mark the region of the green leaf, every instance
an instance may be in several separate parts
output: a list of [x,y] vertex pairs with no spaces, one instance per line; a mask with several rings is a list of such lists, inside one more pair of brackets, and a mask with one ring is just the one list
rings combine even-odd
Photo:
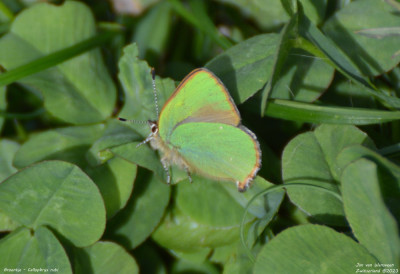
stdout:
[[205,261],[199,262],[193,262],[185,260],[177,260],[172,267],[171,273],[173,274],[186,273],[199,273],[216,274],[221,273],[217,267],[209,262]]
[[[234,264],[243,264],[246,268],[249,262],[254,262],[254,257],[252,253],[258,253],[260,243],[265,242],[267,237],[271,237],[273,234],[272,230],[268,226],[269,224],[277,214],[285,193],[283,185],[274,185],[269,183],[258,176],[254,181],[256,184],[252,186],[253,192],[246,204],[244,214],[242,217],[242,221],[240,233],[240,239],[242,247],[240,252],[246,254],[247,259],[243,261],[241,260],[235,260]],[[258,217],[252,224],[246,232],[244,225],[248,217],[249,212]],[[263,186],[261,190],[259,186]],[[253,209],[259,209],[256,211]],[[259,210],[263,208],[263,211]]]
[[137,177],[133,194],[126,207],[109,221],[107,229],[107,237],[117,241],[122,244],[128,249],[133,249],[148,238],[162,218],[170,197],[170,186],[164,184],[151,174],[141,171]]
[[400,34],[400,28],[398,27],[377,27],[379,28],[362,29],[364,30],[355,31],[354,33],[377,39],[381,39],[386,37],[399,36]]
[[[261,219],[266,219],[271,220],[274,215],[276,214],[283,199],[285,193],[283,190],[274,192],[254,201],[249,205],[248,209],[251,214]],[[236,185],[228,182],[216,182],[217,184],[221,184],[233,199],[245,209],[248,205],[249,201],[257,194],[262,191],[274,185],[266,180],[259,176],[256,177],[251,184],[251,187],[246,190],[246,192],[241,193],[237,191]]]
[[398,11],[390,5],[384,1],[366,0],[351,2],[342,9],[335,13],[324,25],[324,31],[340,48],[346,49],[346,53],[350,58],[354,62],[364,75],[371,76],[377,76],[391,69],[400,62],[400,56],[393,55],[400,49],[400,36],[393,35],[389,36],[382,34],[378,37],[361,34],[366,33],[372,33],[367,31],[382,28],[397,28],[400,24],[400,18],[397,13]]
[[317,1],[311,0],[300,0],[301,3],[304,9],[304,12],[310,20],[312,22],[317,25],[319,25],[324,21],[326,17],[326,13],[328,5],[328,1],[326,0],[321,0]]
[[137,146],[141,142],[134,142],[111,148],[112,153],[113,153],[117,156],[122,158],[132,163],[134,163],[149,170],[153,171],[156,176],[157,176],[160,181],[166,182],[166,176],[165,171],[157,155],[156,151],[152,150],[148,145],[142,145],[138,147]]
[[[4,113],[7,107],[6,94],[6,87],[2,86],[4,87],[0,87],[0,134],[1,132],[3,127],[4,121],[4,117],[3,113]],[[1,77],[1,73],[0,75]]]
[[151,56],[155,55],[160,56],[165,50],[166,43],[169,35],[172,22],[172,12],[170,3],[167,1],[163,1],[151,8],[148,13],[144,15],[143,19],[139,21],[134,32],[132,41],[137,43],[139,50],[139,56],[142,60],[146,56]]
[[19,66],[1,75],[0,76],[0,86],[3,86],[11,84],[23,78],[52,67],[64,62],[85,52],[97,47],[102,44],[116,34],[112,32],[108,31],[87,39],[74,45],[65,48],[36,59],[24,65]]
[[16,172],[17,170],[12,163],[12,161],[16,153],[20,146],[19,144],[13,141],[4,139],[0,141],[0,182]]
[[213,251],[211,259],[212,261],[223,265],[223,273],[229,274],[232,273],[252,273],[253,264],[247,255],[244,251],[244,247],[240,241],[239,241],[232,244],[216,248]]
[[346,147],[338,156],[337,159],[337,164],[340,171],[343,171],[349,164],[358,160],[362,158],[367,159],[374,162],[378,166],[380,185],[380,190],[386,206],[389,208],[390,212],[394,215],[396,219],[400,219],[400,204],[398,203],[400,195],[400,168],[394,163],[393,163],[386,158],[380,155],[376,152],[363,146],[357,145]]
[[50,272],[52,271],[59,273],[72,273],[71,267],[66,253],[62,246],[57,239],[49,229],[39,226],[33,235],[27,228],[20,228],[0,240],[0,268],[6,272],[5,269],[19,269],[25,272],[29,269],[45,269]]
[[268,102],[268,106],[265,112],[266,116],[288,120],[295,121],[313,123],[349,124],[350,125],[359,125],[380,124],[386,122],[394,121],[400,119],[400,111],[391,111],[377,110],[364,108],[342,107],[336,107],[311,104],[286,100],[275,99]]
[[[358,69],[352,62],[347,55],[346,55],[327,37],[313,24],[309,20],[302,12],[300,8],[299,17],[299,33],[309,40],[312,44],[312,45],[304,44],[306,45],[300,44],[299,47],[304,46],[305,51],[309,48],[312,49],[311,46],[314,45],[318,49],[322,52],[322,56],[326,56],[332,63],[335,67],[337,69],[345,75],[368,86],[367,80],[365,80]],[[301,40],[298,42],[302,42]]]
[[354,241],[350,238],[327,227],[316,225],[302,225],[287,229],[279,234],[262,248],[257,257],[254,267],[254,274],[269,273],[353,273],[357,271],[357,263],[373,264],[378,262],[373,256],[366,251],[364,247]]
[[395,264],[394,268],[398,268],[400,264],[400,240],[396,221],[386,207],[380,191],[381,185],[387,183],[387,176],[378,171],[378,166],[374,163],[365,159],[360,159],[348,165],[342,174],[342,190],[344,207],[347,219],[358,241],[363,245],[383,264]]
[[214,227],[198,223],[188,216],[186,216],[177,210],[172,211],[174,212],[169,212],[165,217],[163,221],[152,235],[152,239],[163,247],[174,251],[175,252],[191,253],[198,252],[206,248],[222,246],[237,240],[239,236],[239,226],[231,227]]
[[203,32],[208,36],[223,49],[227,49],[232,46],[231,42],[226,38],[218,33],[218,30],[215,28],[213,23],[207,14],[205,10],[204,3],[197,1],[189,1],[190,5],[191,5],[192,9],[191,11],[187,10],[181,2],[176,0],[169,0],[169,2],[176,13],[177,13],[183,18],[191,24],[197,29]]
[[130,127],[128,123],[124,123],[116,120],[117,119],[112,119],[107,121],[105,129],[102,136],[94,142],[88,151],[86,157],[90,165],[94,167],[105,163],[115,155],[111,152],[111,148],[128,143],[136,141],[142,141],[143,137]]
[[282,69],[286,59],[292,46],[290,39],[293,36],[297,34],[295,32],[297,28],[297,15],[291,18],[289,22],[285,25],[280,34],[279,40],[274,55],[272,74],[267,84],[262,91],[261,112],[264,113],[267,101],[279,78],[281,74]]
[[[230,5],[236,6],[242,13],[251,18],[263,29],[275,29],[281,26],[289,20],[288,15],[292,16],[296,11],[294,8],[296,1],[291,0],[285,1],[270,1],[266,2],[263,0],[218,0],[218,2],[227,3]],[[327,0],[321,0],[317,1],[311,0],[301,0],[300,2],[303,4],[305,12],[312,22],[319,24],[325,17],[327,5]]]
[[[333,81],[329,89],[322,97],[324,103],[328,104],[332,107],[336,106],[345,107],[349,107],[357,109],[358,108],[362,108],[359,110],[372,111],[373,114],[376,111],[383,111],[381,104],[365,91],[366,87],[357,82],[345,79],[341,76],[337,76],[337,80]],[[383,112],[383,118],[387,112]],[[364,117],[369,115],[363,114]]]
[[[124,53],[119,62],[119,72],[118,76],[123,88],[125,98],[123,107],[118,116],[128,119],[132,119],[145,122],[149,120],[158,120],[155,106],[158,102],[159,111],[166,101],[175,89],[175,85],[173,81],[169,79],[164,79],[156,78],[157,100],[156,102],[155,100],[151,76],[151,70],[147,63],[138,59],[138,49],[135,43],[124,48]],[[130,124],[133,128],[144,136],[147,136],[150,132],[149,127],[145,124]]]
[[21,226],[18,222],[14,221],[9,217],[7,215],[0,211],[0,232],[7,231],[11,231],[16,229],[17,228]]
[[[309,132],[298,135],[285,147],[282,158],[282,169],[283,179],[285,183],[308,183],[327,188],[338,193],[339,193],[340,168],[336,162],[337,155],[346,147],[355,144],[363,144],[373,147],[372,142],[365,133],[352,126],[328,125],[322,125],[313,132]],[[341,202],[331,195],[312,188],[299,186],[297,189],[288,188],[288,194],[291,201],[308,214],[325,223],[337,225],[345,225],[343,209]]]
[[317,56],[327,58],[336,69],[347,77],[365,86],[364,92],[377,98],[382,102],[394,108],[400,108],[400,101],[397,97],[389,96],[378,90],[374,87],[367,77],[366,77],[361,73],[359,68],[354,64],[354,60],[351,59],[326,36],[313,24],[310,21],[301,11],[299,14],[299,33],[310,41],[311,41],[312,45],[308,45],[308,43],[303,43],[298,46],[311,52]]
[[294,49],[289,54],[289,56],[282,69],[283,74],[281,74],[279,79],[275,85],[271,97],[277,99],[289,99],[304,102],[313,102],[321,96],[331,83],[334,75],[334,69],[323,60],[313,56],[302,50]]
[[276,34],[261,34],[244,41],[230,48],[223,53],[217,56],[204,66],[209,69],[219,77],[226,86],[236,103],[242,103],[261,89],[270,78],[272,71],[275,53],[279,42],[280,37]]
[[105,164],[96,167],[84,169],[85,171],[97,185],[100,191],[105,203],[107,215],[107,219],[109,219],[116,214],[116,212],[125,207],[126,204],[131,195],[133,188],[137,170],[137,165],[131,163],[120,158],[116,157],[111,159]]
[[[78,165],[84,170],[99,187],[105,203],[108,219],[112,216],[119,210],[124,207],[132,191],[134,179],[136,175],[136,165],[119,158],[111,159],[114,155],[108,150],[112,146],[131,141],[138,135],[131,128],[114,120],[110,120],[107,124],[100,124],[88,126],[82,126],[68,127],[51,130],[35,134],[19,149],[14,160],[16,165],[20,167],[25,167],[36,162],[47,159],[67,161]],[[109,158],[104,159],[104,154],[109,155]],[[91,161],[91,166],[87,161]]]
[[48,225],[57,231],[77,246],[86,246],[92,244],[100,238],[104,230],[105,224],[105,213],[104,204],[99,191],[89,177],[78,168],[72,164],[60,161],[46,161],[32,166],[16,173],[0,184],[0,210],[7,214],[11,218],[25,226],[35,230],[42,225]]
[[[166,248],[179,252],[189,253],[198,252],[206,248],[213,248],[229,244],[238,240],[239,234],[239,230],[244,212],[244,208],[231,197],[221,183],[194,176],[192,184],[185,182],[173,186],[176,192],[175,199],[176,203],[172,209],[152,236],[157,243]],[[255,218],[250,216],[247,221]]]
[[212,248],[202,248],[195,252],[190,252],[190,253],[173,250],[173,254],[178,258],[183,261],[187,261],[196,263],[200,263],[205,262],[210,255],[211,249]]
[[23,144],[16,154],[14,161],[14,166],[21,168],[43,160],[56,159],[70,162],[78,165],[84,168],[87,164],[85,157],[85,155],[91,144],[101,136],[105,128],[105,124],[96,124],[94,125],[59,128],[38,133],[31,135],[29,140]]
[[296,13],[298,8],[297,7],[297,0],[296,1],[292,0],[280,0],[282,6],[288,15],[292,18],[295,13]]
[[[221,184],[227,184],[208,180],[196,176],[193,180],[192,184],[185,182],[177,185],[175,198],[176,202],[176,206],[183,214],[191,217],[195,222],[213,227],[231,227],[240,225],[241,220],[244,212],[244,207],[239,204],[228,194],[226,190]],[[236,184],[230,183],[234,186]]]
[[0,2],[0,21],[1,23],[11,21],[14,19],[14,15],[12,10],[10,10],[10,9],[7,5],[2,2]]
[[81,249],[77,249],[75,255],[75,260],[76,264],[74,269],[75,273],[102,273],[106,274],[109,273],[134,274],[139,273],[139,269],[135,260],[130,254],[117,244],[110,242],[98,242],[91,246]]
[[250,0],[252,1],[244,0],[218,0],[218,2],[226,3],[234,6],[241,10],[245,14],[251,18],[253,18],[258,25],[263,29],[272,29],[285,23],[289,18],[282,6],[280,1],[269,1],[267,6],[264,0]]
[[[36,88],[43,94],[46,109],[53,115],[67,122],[79,124],[99,122],[111,115],[116,98],[115,88],[101,59],[99,50],[94,50],[52,68],[21,79],[20,83]],[[39,58],[78,43],[93,36],[95,32],[94,20],[89,8],[78,2],[68,1],[61,6],[56,6],[45,3],[34,5],[20,13],[12,24],[10,32],[0,39],[0,63],[8,70],[24,65]]]

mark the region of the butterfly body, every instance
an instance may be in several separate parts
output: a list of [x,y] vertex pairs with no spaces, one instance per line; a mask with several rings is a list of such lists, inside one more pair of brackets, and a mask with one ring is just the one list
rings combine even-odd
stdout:
[[233,101],[224,85],[214,74],[206,69],[202,68],[193,71],[183,80],[162,108],[158,122],[149,121],[151,133],[144,142],[149,142],[152,148],[160,151],[162,164],[168,175],[167,181],[170,182],[169,167],[174,164],[187,172],[191,181],[190,173],[194,172],[211,179],[237,182],[238,191],[245,191],[261,166],[261,151],[255,135],[249,130],[240,124],[240,115]]
[[178,166],[180,169],[185,170],[189,173],[193,172],[189,165],[174,147],[168,144],[162,140],[158,132],[158,127],[157,123],[153,121],[149,121],[149,125],[152,132],[151,134],[150,145],[154,150],[160,151],[161,155],[161,162],[164,168],[167,172],[167,182],[170,183],[169,166],[174,165]]

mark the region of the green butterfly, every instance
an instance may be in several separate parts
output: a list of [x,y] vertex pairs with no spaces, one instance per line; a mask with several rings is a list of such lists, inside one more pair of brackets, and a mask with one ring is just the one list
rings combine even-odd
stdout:
[[[152,148],[161,151],[161,162],[167,174],[167,183],[170,183],[169,167],[174,164],[187,172],[190,181],[192,181],[190,174],[195,173],[211,179],[236,182],[239,191],[242,192],[246,190],[257,173],[261,165],[261,150],[255,134],[242,125],[240,115],[237,108],[223,83],[211,72],[204,68],[199,68],[187,75],[164,105],[160,113],[158,121],[148,121],[151,131],[150,135],[140,144],[149,142]],[[118,118],[123,121],[127,119]]]

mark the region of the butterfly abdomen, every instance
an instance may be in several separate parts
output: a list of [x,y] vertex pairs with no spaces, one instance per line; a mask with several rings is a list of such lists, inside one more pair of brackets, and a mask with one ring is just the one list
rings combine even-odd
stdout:
[[150,142],[151,147],[154,149],[159,151],[161,155],[161,161],[167,164],[167,166],[175,165],[179,167],[180,169],[185,170],[192,172],[193,170],[183,158],[177,150],[172,147],[168,146],[160,137],[157,133]]

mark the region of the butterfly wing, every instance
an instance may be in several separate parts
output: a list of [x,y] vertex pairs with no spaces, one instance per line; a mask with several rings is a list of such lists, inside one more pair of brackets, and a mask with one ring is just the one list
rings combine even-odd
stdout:
[[201,123],[186,123],[178,126],[172,133],[168,142],[170,146],[177,150],[192,170],[207,177],[219,180],[226,180],[238,182],[239,190],[243,191],[256,174],[260,167],[261,161],[261,153],[258,142],[253,133],[244,127],[237,127],[225,124],[200,122]]
[[211,72],[204,68],[200,68],[193,71],[183,80],[165,104],[161,111],[158,123],[160,136],[163,140],[167,140],[177,126],[185,123],[198,122],[204,122],[230,124],[236,126],[240,123],[240,115],[231,97],[222,82]]

